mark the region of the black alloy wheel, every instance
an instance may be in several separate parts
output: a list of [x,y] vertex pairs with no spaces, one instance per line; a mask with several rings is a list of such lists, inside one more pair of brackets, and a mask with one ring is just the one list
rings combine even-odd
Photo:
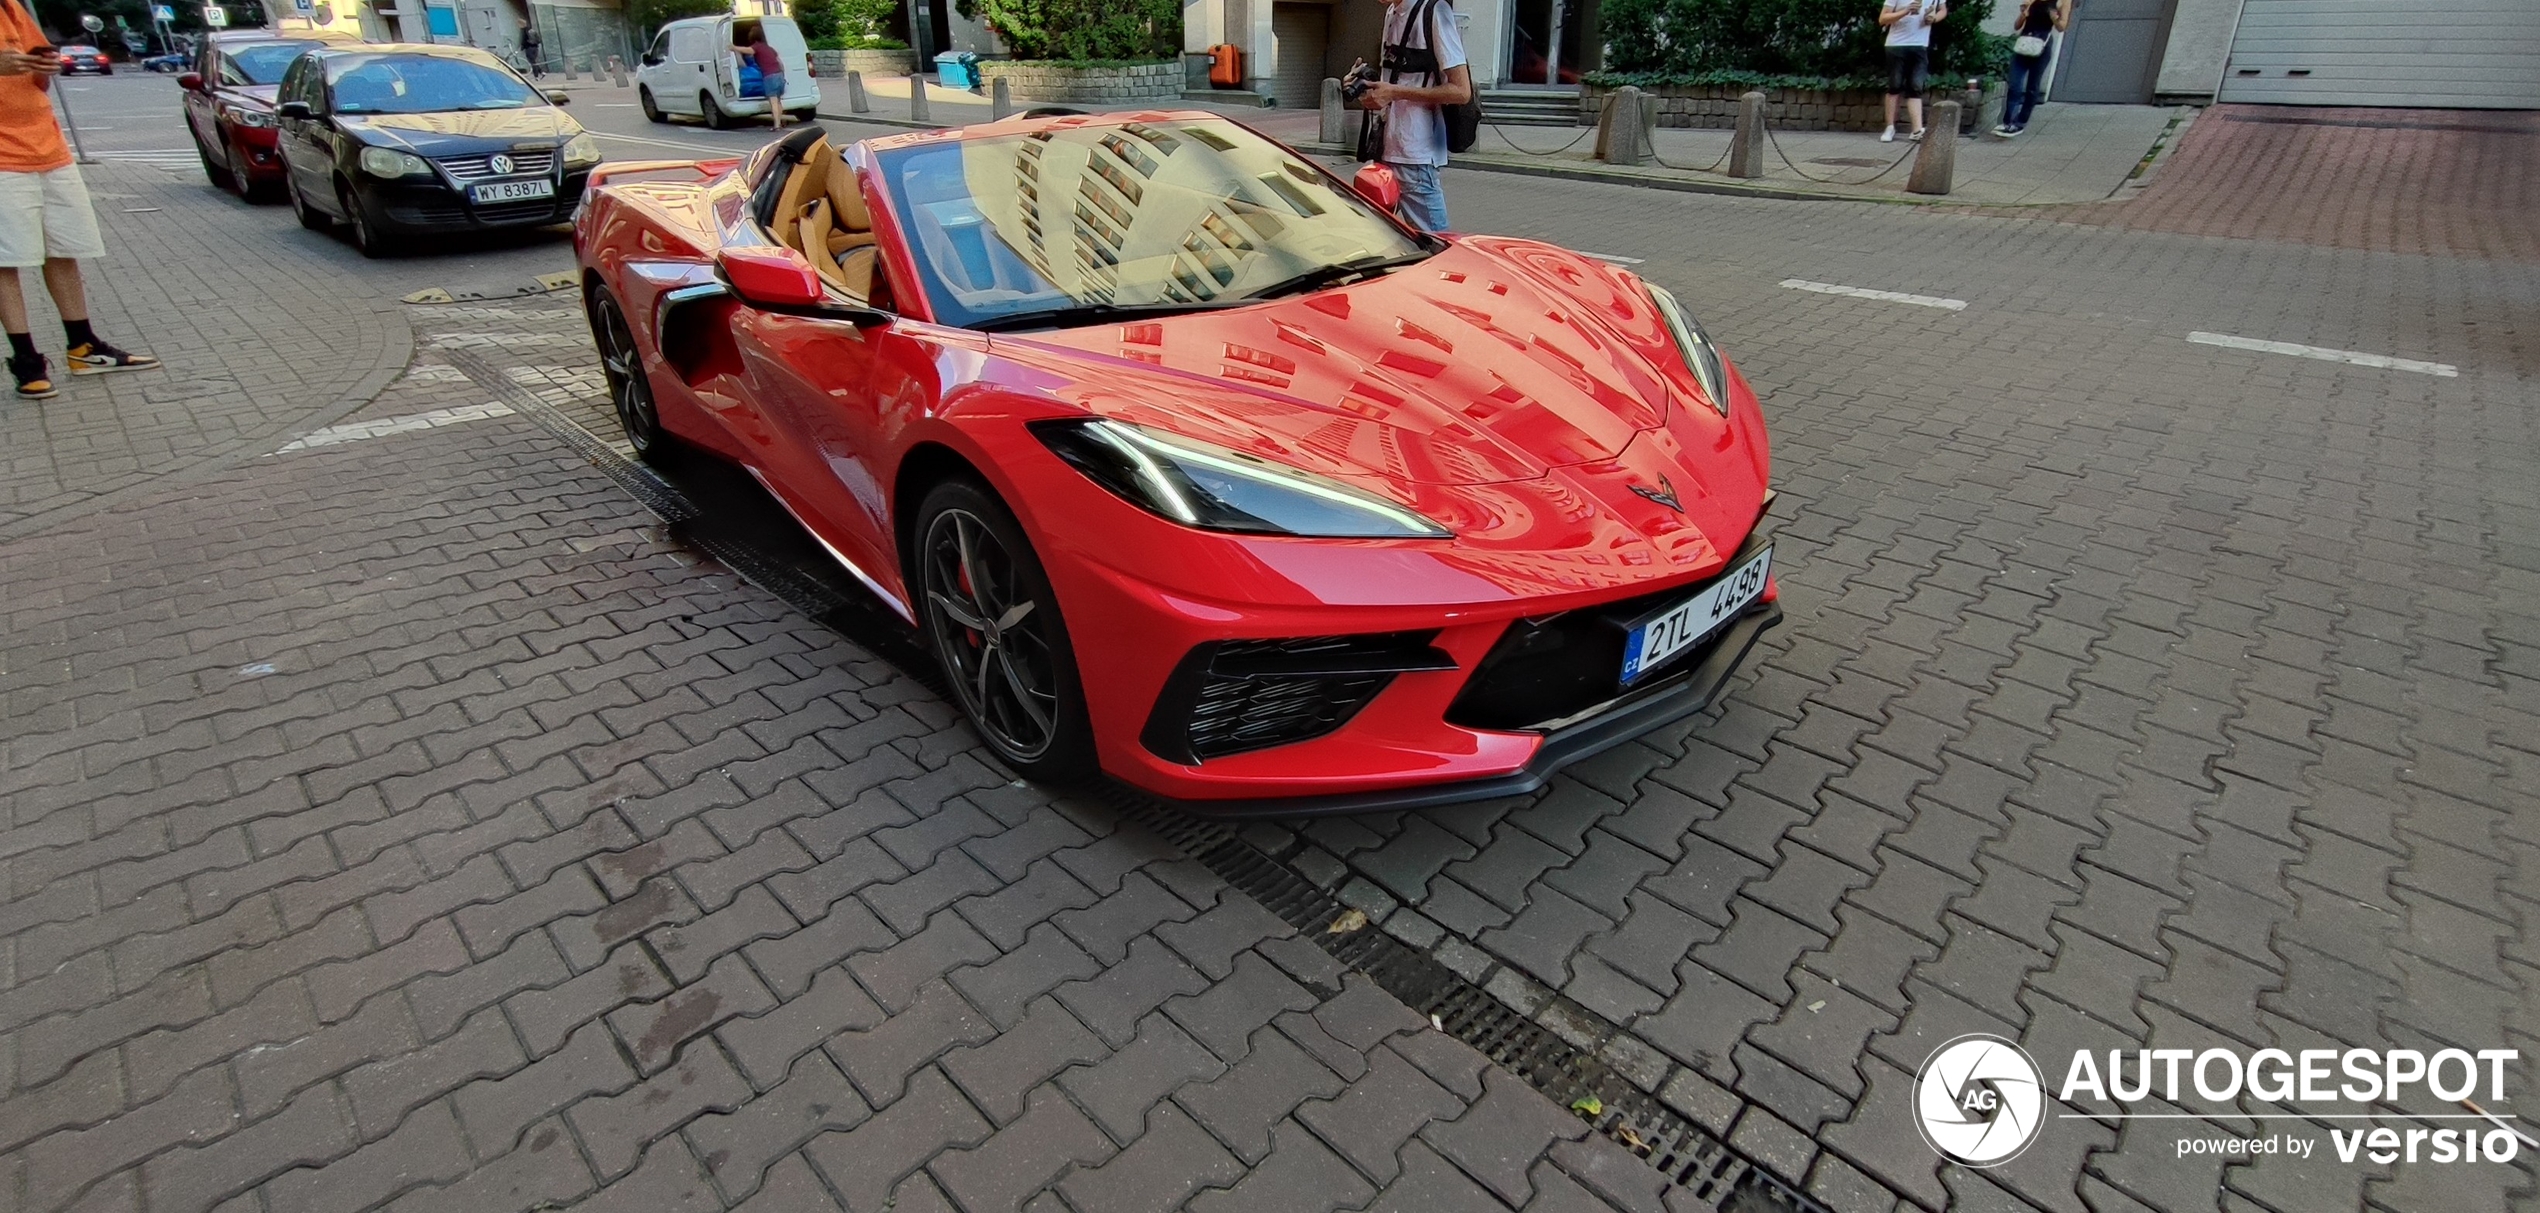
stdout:
[[986,488],[965,479],[937,485],[926,497],[917,521],[917,585],[926,636],[968,720],[1008,766],[1031,779],[1065,782],[1091,774],[1096,766],[1091,727],[1067,633],[1046,577],[1017,520]]
[[593,288],[590,310],[594,332],[610,397],[628,441],[638,458],[649,464],[662,467],[672,461],[675,443],[663,432],[634,337],[620,307],[604,288]]
[[217,162],[198,136],[194,141],[207,178],[216,189],[227,192],[237,189],[237,182],[231,170],[223,163]]
[[386,251],[380,242],[379,234],[367,216],[350,186],[338,183],[338,199],[344,213],[347,232],[351,243],[365,258],[378,259],[386,256]]
[[700,92],[701,111],[705,124],[710,130],[725,130],[732,124],[711,93]]
[[303,228],[313,231],[325,232],[332,229],[333,223],[331,218],[310,204],[297,186],[286,178],[286,191],[296,218]]
[[666,122],[667,118],[659,108],[653,95],[647,86],[639,86],[639,103],[644,117],[649,121],[657,124]]

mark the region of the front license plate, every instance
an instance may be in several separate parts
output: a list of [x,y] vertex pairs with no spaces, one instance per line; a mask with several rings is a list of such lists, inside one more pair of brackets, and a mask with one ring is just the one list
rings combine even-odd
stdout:
[[554,197],[554,182],[542,179],[524,181],[482,184],[471,187],[471,200],[477,204],[495,203]]
[[1770,569],[1771,550],[1768,546],[1691,597],[1641,621],[1630,630],[1626,644],[1620,682],[1627,686],[1660,667],[1675,656],[1705,641],[1764,594]]

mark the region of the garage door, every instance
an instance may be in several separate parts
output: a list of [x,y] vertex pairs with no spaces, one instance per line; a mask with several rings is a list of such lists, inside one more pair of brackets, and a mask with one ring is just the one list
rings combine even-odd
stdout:
[[2227,102],[2412,107],[2540,108],[2540,4],[2530,0],[2270,0],[2245,0],[2219,96]]
[[1274,46],[1274,97],[1281,108],[1313,108],[1320,105],[1321,80],[1326,76],[1324,60],[1328,33],[1330,7],[1323,4],[1275,3],[1272,14],[1272,30]]

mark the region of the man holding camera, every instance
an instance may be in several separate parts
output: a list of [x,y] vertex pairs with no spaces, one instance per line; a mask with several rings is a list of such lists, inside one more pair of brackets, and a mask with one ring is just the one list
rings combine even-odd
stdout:
[[[1375,80],[1366,83],[1355,99],[1358,106],[1381,115],[1383,139],[1377,159],[1392,168],[1401,190],[1400,213],[1405,220],[1429,232],[1444,231],[1449,224],[1439,169],[1449,160],[1447,127],[1443,107],[1471,102],[1473,93],[1467,58],[1450,0],[1388,0],[1383,34],[1382,65]],[[1364,77],[1364,61],[1351,69],[1353,78]]]
[[20,399],[39,399],[58,394],[45,359],[35,348],[19,270],[39,267],[65,326],[72,375],[156,367],[157,359],[122,351],[98,339],[90,328],[77,257],[103,257],[105,250],[84,184],[54,116],[48,90],[61,61],[19,0],[0,0],[0,323],[11,345],[8,362]]

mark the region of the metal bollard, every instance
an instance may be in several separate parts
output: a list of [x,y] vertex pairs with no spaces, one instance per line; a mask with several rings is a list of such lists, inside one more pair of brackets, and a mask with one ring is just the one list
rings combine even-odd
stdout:
[[1954,150],[1959,131],[1962,107],[1957,100],[1945,100],[1932,106],[1932,116],[1916,155],[1907,185],[1909,192],[1933,195],[1950,194],[1954,167]]
[[563,75],[568,82],[577,80],[576,65],[571,56],[567,55],[563,59]]
[[1012,115],[1014,109],[1008,80],[1003,77],[998,77],[992,82],[991,99],[991,121],[1001,121]]
[[624,88],[627,84],[625,65],[619,56],[612,54],[608,60],[608,68],[615,87]]
[[925,79],[924,74],[913,74],[909,77],[911,86],[910,101],[910,119],[914,122],[931,125],[931,117],[928,111],[928,103]]
[[1759,178],[1764,175],[1765,118],[1767,98],[1763,91],[1748,91],[1740,96],[1740,106],[1725,166],[1727,175],[1734,178]]
[[1322,82],[1320,93],[1320,125],[1318,137],[1320,142],[1329,145],[1339,145],[1346,139],[1345,122],[1346,115],[1341,80],[1326,77]]
[[846,74],[846,86],[850,111],[854,113],[870,113],[870,102],[859,71],[849,70]]

